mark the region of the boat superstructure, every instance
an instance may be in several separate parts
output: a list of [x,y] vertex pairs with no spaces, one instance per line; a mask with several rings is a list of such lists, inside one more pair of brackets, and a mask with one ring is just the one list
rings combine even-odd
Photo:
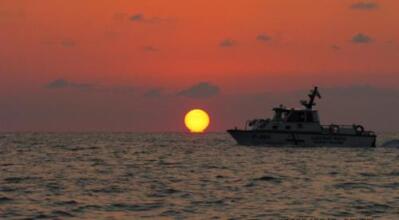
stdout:
[[277,146],[285,145],[286,146],[299,146],[314,147],[318,146],[335,147],[375,147],[376,139],[375,133],[371,131],[366,131],[362,125],[337,125],[339,124],[321,125],[318,112],[312,108],[317,104],[315,102],[316,98],[321,98],[318,87],[314,87],[309,94],[309,100],[302,100],[301,103],[304,108],[302,109],[287,108],[281,105],[273,109],[275,115],[270,119],[256,119],[247,121],[244,129],[232,129],[228,131],[237,142],[242,145],[254,145]]

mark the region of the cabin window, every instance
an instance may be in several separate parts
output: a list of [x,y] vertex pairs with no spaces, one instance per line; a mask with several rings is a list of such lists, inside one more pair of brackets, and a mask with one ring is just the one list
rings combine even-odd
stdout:
[[305,112],[301,111],[292,111],[287,120],[289,122],[305,122]]
[[282,116],[281,112],[276,112],[276,113],[273,119],[276,121],[280,121],[282,119],[281,115]]
[[307,113],[306,111],[306,121],[309,122],[314,122],[314,120],[312,112],[308,111]]
[[286,112],[284,112],[281,117],[282,120],[285,121],[287,119],[288,113]]

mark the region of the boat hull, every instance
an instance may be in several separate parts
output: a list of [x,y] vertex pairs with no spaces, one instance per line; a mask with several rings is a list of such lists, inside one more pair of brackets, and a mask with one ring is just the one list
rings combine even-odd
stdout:
[[282,146],[315,147],[363,147],[361,148],[375,147],[376,139],[376,135],[356,135],[338,134],[334,134],[311,132],[283,132],[263,130],[228,130],[227,132],[236,140],[239,145],[258,146],[270,146],[274,147],[278,146]]

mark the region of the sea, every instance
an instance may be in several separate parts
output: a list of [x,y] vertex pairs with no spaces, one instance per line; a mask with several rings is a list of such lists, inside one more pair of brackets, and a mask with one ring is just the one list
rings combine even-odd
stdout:
[[382,143],[391,139],[399,138],[397,134],[380,134],[377,148],[303,148],[253,147],[239,146],[225,133],[188,134],[184,133],[0,133],[0,219],[205,219],[394,219],[399,219],[399,147],[381,147]]

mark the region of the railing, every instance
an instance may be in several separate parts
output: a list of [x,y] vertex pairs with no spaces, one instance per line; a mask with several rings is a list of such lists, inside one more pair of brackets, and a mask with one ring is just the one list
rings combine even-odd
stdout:
[[353,129],[356,125],[340,124],[330,124],[328,125],[321,125],[323,129],[330,129],[331,126],[338,126],[339,128],[348,129]]
[[376,134],[372,131],[368,131],[364,130],[363,126],[355,124],[350,125],[344,124],[338,125],[340,124],[332,124],[328,125],[321,125],[323,131],[331,132],[339,134],[344,134],[349,132],[347,131],[353,131],[353,133],[363,135],[374,135]]

